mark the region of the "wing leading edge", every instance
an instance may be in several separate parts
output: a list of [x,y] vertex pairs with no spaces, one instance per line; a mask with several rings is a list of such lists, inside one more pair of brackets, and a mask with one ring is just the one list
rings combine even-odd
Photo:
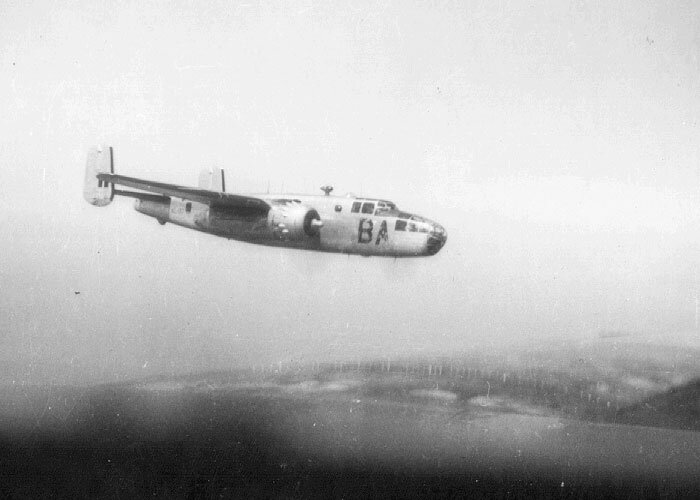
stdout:
[[265,201],[259,198],[214,191],[198,188],[188,187],[146,180],[108,173],[99,173],[96,177],[101,181],[125,186],[170,197],[179,197],[213,206],[224,208],[238,208],[258,211],[262,213],[267,213],[271,206]]

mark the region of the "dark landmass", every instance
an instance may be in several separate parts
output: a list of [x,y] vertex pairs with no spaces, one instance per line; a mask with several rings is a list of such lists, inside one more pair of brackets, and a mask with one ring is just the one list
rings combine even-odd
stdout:
[[642,402],[622,409],[618,412],[616,420],[627,424],[646,425],[652,424],[661,427],[700,430],[700,378],[687,384],[678,387],[674,387],[663,393],[652,396]]
[[109,497],[210,498],[269,497],[295,498],[418,497],[555,497],[693,498],[700,493],[699,353],[689,349],[605,342],[582,346],[549,346],[545,349],[472,353],[446,358],[363,361],[258,367],[254,369],[165,376],[85,388],[12,384],[0,389],[0,498],[62,497],[83,498]]

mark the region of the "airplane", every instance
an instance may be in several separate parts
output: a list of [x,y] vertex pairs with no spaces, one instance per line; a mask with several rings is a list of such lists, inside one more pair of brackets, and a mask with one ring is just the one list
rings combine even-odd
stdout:
[[[351,194],[343,197],[331,195],[333,186],[322,186],[323,195],[267,194],[240,195],[226,192],[224,171],[220,169],[206,169],[201,172],[198,187],[188,187],[134,178],[114,173],[113,149],[109,146],[92,147],[88,152],[83,194],[86,201],[94,206],[103,207],[111,204],[115,195],[134,198],[136,211],[155,218],[161,225],[170,223],[234,240],[262,245],[367,256],[402,257],[432,256],[439,252],[447,240],[447,234],[443,226],[430,220],[398,209],[394,203],[383,199],[357,197]],[[138,191],[117,189],[116,186],[124,186]]]

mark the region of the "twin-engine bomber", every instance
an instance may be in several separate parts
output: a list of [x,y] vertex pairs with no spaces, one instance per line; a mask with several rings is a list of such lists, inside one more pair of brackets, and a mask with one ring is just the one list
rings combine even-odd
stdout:
[[[102,207],[111,203],[115,195],[135,198],[135,210],[154,218],[161,224],[170,223],[235,240],[264,245],[369,256],[410,257],[435,255],[445,244],[448,234],[440,224],[400,210],[391,201],[358,197],[351,195],[343,197],[331,195],[333,187],[322,186],[323,195],[269,194],[240,195],[226,192],[223,169],[202,170],[197,188],[187,187],[139,179],[115,174],[112,147],[103,146],[89,150],[84,185],[84,197],[90,204]],[[116,186],[124,186],[138,191],[116,189]]]

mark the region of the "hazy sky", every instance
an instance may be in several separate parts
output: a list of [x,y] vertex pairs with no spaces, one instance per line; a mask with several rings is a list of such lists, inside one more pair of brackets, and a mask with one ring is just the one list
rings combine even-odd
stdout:
[[[96,382],[167,373],[266,363],[455,352],[486,339],[576,338],[609,329],[674,334],[697,332],[700,188],[700,5],[696,2],[392,2],[244,2],[0,2],[0,262],[0,381]],[[201,167],[225,167],[229,190],[307,192],[331,182],[337,193],[352,192],[391,199],[402,208],[442,222],[450,235],[446,246],[435,258],[400,260],[352,257],[251,246],[168,225],[136,213],[127,199],[100,210],[85,203],[81,194],[87,148],[100,142],[114,146],[117,173],[194,185]]]

